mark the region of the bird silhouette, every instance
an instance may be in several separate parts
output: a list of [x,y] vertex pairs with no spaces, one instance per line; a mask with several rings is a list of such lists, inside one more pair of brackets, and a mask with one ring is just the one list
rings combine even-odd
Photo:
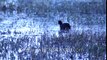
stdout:
[[69,23],[64,23],[60,20],[59,19],[58,23],[60,26],[60,30],[63,31],[68,31],[72,28],[71,27]]

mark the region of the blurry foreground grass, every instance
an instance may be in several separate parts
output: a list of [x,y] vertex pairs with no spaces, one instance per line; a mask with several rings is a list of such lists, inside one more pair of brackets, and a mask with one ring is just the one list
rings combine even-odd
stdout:
[[46,34],[40,35],[42,36],[36,35],[27,35],[16,37],[6,37],[1,35],[0,38],[0,59],[5,60],[18,60],[16,59],[21,60],[75,60],[79,59],[82,60],[80,59],[89,60],[106,60],[106,33],[104,32],[99,32],[101,31],[93,33],[91,32],[93,31],[85,31],[85,32],[83,31],[82,33],[74,32],[71,34],[70,32],[68,35],[68,33],[61,35],[59,35],[59,37],[55,35],[49,36],[51,35]]

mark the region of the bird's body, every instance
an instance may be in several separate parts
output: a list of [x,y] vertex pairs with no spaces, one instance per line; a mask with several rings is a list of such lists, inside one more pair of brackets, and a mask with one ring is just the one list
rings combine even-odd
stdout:
[[67,23],[62,23],[64,24],[60,25],[60,30],[67,30],[71,29],[71,26]]

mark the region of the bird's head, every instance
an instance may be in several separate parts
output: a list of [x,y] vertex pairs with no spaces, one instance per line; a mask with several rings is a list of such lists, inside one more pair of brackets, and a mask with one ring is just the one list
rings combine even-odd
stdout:
[[60,19],[58,22],[59,25],[62,25],[62,21]]

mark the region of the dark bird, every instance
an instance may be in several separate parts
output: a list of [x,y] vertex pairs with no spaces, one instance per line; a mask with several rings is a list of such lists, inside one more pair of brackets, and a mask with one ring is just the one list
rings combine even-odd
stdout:
[[63,31],[68,31],[72,28],[71,27],[69,23],[64,23],[60,20],[59,19],[58,23],[60,26],[60,30]]

